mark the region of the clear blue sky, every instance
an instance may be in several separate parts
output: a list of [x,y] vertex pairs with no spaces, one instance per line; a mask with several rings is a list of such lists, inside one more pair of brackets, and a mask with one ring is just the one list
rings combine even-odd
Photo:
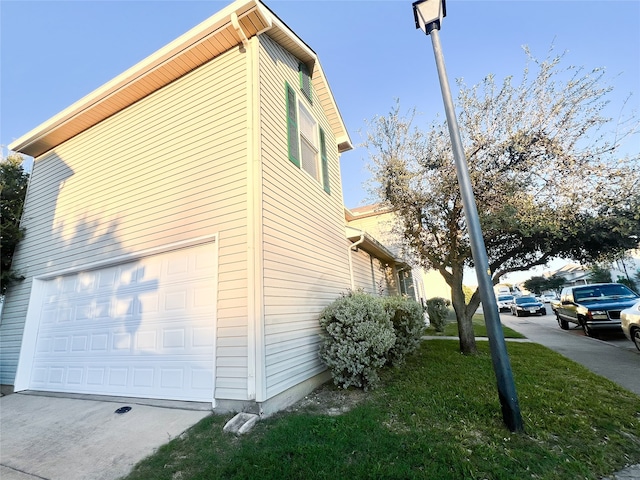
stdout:
[[[61,1],[0,0],[1,62],[0,144],[4,146],[32,129],[218,11],[230,2],[207,1]],[[448,0],[441,38],[449,77],[455,94],[454,79],[462,77],[470,86],[491,72],[501,81],[506,75],[520,76],[526,63],[522,45],[528,45],[536,56],[545,57],[552,43],[556,52],[568,51],[564,63],[592,68],[604,66],[614,88],[612,116],[616,113],[624,97],[631,91],[635,108],[640,110],[640,0],[614,1],[522,1]],[[389,112],[397,97],[403,108],[417,107],[426,121],[444,113],[430,39],[414,27],[411,1],[274,1],[265,2],[286,23],[318,54],[354,145],[362,143],[366,120]],[[366,204],[368,195],[362,184],[367,178],[365,149],[357,148],[342,157],[345,204],[350,207]]]

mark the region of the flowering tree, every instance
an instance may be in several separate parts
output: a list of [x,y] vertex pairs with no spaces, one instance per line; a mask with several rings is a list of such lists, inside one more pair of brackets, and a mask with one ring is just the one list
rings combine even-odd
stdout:
[[[516,85],[510,76],[499,86],[491,74],[478,86],[468,87],[459,81],[458,117],[494,284],[505,274],[545,264],[556,256],[587,262],[613,257],[627,249],[637,247],[640,230],[640,164],[637,147],[634,154],[620,155],[621,145],[638,133],[638,120],[631,115],[613,122],[602,114],[611,88],[604,84],[604,71],[598,69],[588,72],[576,67],[561,68],[562,55],[538,61],[527,50],[528,60],[520,85]],[[415,108],[403,116],[398,101],[390,113],[370,120],[365,145],[369,154],[373,194],[397,213],[397,228],[407,252],[424,267],[438,270],[451,288],[452,303],[457,317],[461,352],[476,353],[471,319],[481,302],[478,291],[466,302],[462,285],[464,268],[473,266],[469,241],[446,123],[437,119],[425,131],[415,127]]]

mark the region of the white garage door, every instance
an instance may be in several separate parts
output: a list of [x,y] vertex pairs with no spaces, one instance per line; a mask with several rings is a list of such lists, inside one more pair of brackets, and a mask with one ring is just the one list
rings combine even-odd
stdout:
[[216,277],[217,266],[215,248],[209,244],[159,254],[120,264],[59,277],[45,282],[40,294],[38,331],[30,372],[29,389],[36,390],[213,402]]

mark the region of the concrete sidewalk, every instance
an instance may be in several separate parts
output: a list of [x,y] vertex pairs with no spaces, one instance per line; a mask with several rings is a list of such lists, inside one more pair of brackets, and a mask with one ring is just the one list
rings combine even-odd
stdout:
[[[134,465],[211,413],[210,406],[208,410],[197,410],[187,409],[189,402],[167,403],[163,406],[143,405],[116,399],[109,401],[90,399],[69,398],[17,393],[0,397],[0,479],[5,480],[114,480],[128,474]],[[123,406],[132,407],[125,413],[115,413]],[[202,408],[202,404],[193,404],[192,408]]]

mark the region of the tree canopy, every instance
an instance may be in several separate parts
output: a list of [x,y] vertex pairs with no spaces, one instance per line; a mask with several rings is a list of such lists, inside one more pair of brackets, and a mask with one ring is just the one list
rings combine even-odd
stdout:
[[[611,88],[604,84],[604,70],[587,71],[572,66],[561,68],[562,54],[539,62],[527,51],[528,60],[520,84],[509,76],[500,86],[491,74],[479,85],[469,87],[459,81],[457,114],[494,284],[505,274],[546,264],[551,258],[562,257],[588,263],[637,247],[640,231],[640,165],[638,154],[622,156],[620,147],[636,133],[638,122],[633,117],[612,121],[603,114]],[[461,351],[472,354],[476,351],[470,319],[481,302],[478,291],[466,303],[462,286],[464,268],[473,266],[468,234],[461,201],[446,122],[436,118],[425,130],[415,126],[416,112],[413,108],[403,115],[398,101],[387,116],[377,116],[369,122],[365,145],[369,153],[373,193],[397,214],[397,228],[409,257],[417,259],[423,267],[438,270],[451,288],[452,302],[457,316]]]
[[598,264],[591,265],[589,276],[589,280],[594,283],[608,283],[612,282],[612,278],[610,270],[607,266]]
[[1,262],[0,266],[1,272],[0,295],[4,295],[7,287],[13,282],[22,278],[20,274],[11,270],[11,266],[15,247],[24,236],[24,229],[20,227],[20,223],[29,176],[22,167],[23,158],[19,155],[14,154],[0,160],[0,250]]
[[532,292],[538,295],[542,294],[546,289],[547,282],[545,278],[541,276],[534,276],[524,282],[524,286],[527,290]]
[[541,294],[546,291],[550,290],[558,293],[565,283],[565,279],[559,276],[552,276],[548,278],[540,276],[534,276],[524,282],[524,287],[528,290],[533,292],[536,294]]

